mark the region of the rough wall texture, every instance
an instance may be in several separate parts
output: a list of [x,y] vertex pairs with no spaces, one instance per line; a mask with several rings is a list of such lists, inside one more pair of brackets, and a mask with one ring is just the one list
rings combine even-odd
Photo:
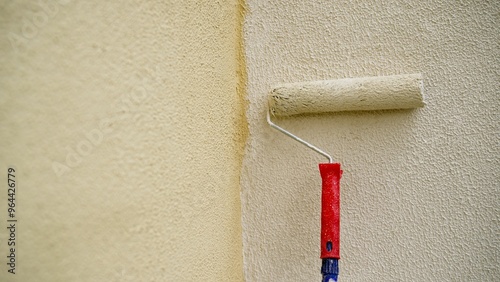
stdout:
[[[241,17],[239,2],[179,1],[4,1],[0,6],[0,156],[1,163],[0,182],[0,281],[241,281],[243,277],[239,177],[245,132],[243,100],[241,96],[238,61]],[[16,165],[18,181],[17,275],[8,274],[6,265],[7,235],[5,218],[7,209],[6,169],[8,165]]]
[[320,281],[319,237],[320,179],[316,162],[323,162],[322,157],[265,125],[266,95],[275,83],[422,72],[424,76],[427,107],[414,111],[392,111],[306,116],[277,120],[279,124],[331,153],[343,164],[344,174],[342,181],[341,281],[498,281],[499,271],[498,223],[500,219],[498,134],[499,130],[499,76],[500,70],[498,1],[264,1],[250,0],[244,29],[248,70],[248,89],[250,105],[247,113],[250,131],[242,177],[242,196],[245,281]]

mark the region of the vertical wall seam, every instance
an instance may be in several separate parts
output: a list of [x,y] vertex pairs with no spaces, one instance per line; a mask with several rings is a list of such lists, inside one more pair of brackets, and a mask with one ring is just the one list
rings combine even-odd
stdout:
[[[235,136],[237,144],[237,155],[240,174],[238,181],[238,185],[241,194],[241,174],[246,142],[248,138],[249,134],[248,122],[246,116],[246,112],[249,104],[247,96],[247,79],[246,60],[245,56],[243,31],[245,14],[247,10],[245,0],[237,0],[236,19],[236,56],[237,62],[236,71],[237,81],[236,90],[238,97],[238,106],[239,108],[236,127],[238,129]],[[243,255],[243,237],[241,200],[241,196],[238,200],[240,209],[239,213],[240,223],[240,255],[241,253],[240,262],[240,268],[242,280],[244,282]]]

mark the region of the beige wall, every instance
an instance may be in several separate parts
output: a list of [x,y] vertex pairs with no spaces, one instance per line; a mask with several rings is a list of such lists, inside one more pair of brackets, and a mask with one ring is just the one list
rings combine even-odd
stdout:
[[307,116],[279,120],[279,124],[333,154],[334,158],[343,164],[344,174],[342,181],[341,281],[497,281],[500,276],[498,265],[498,223],[500,219],[499,191],[498,110],[500,106],[498,85],[500,69],[498,1],[300,1],[266,1],[250,0],[244,29],[248,71],[249,121],[250,135],[242,172],[242,190],[245,281],[320,281],[319,236],[320,180],[317,164],[326,160],[265,124],[266,94],[274,83],[421,72],[424,76],[427,107],[414,111],[394,111]]
[[[242,281],[241,221],[239,179],[242,150],[246,134],[244,115],[240,43],[241,6],[238,1],[213,2],[209,1],[39,1],[50,4],[46,7],[33,1],[4,1],[0,6],[0,37],[0,158],[1,162],[0,225],[0,281],[7,281],[238,281]],[[8,275],[6,264],[6,172],[8,164],[16,166],[18,181],[17,275]]]

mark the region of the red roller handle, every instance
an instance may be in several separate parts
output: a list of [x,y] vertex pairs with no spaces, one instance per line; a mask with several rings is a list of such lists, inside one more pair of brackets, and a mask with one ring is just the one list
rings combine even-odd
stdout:
[[342,173],[339,163],[322,163],[318,165],[322,179],[322,203],[321,226],[321,259],[330,258],[340,259],[340,180]]

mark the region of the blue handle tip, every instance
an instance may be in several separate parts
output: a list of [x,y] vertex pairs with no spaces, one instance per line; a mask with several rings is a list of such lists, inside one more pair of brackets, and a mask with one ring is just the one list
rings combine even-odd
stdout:
[[338,281],[339,267],[339,261],[338,259],[326,258],[328,259],[323,259],[322,262],[321,272],[323,276],[322,282],[336,282]]

